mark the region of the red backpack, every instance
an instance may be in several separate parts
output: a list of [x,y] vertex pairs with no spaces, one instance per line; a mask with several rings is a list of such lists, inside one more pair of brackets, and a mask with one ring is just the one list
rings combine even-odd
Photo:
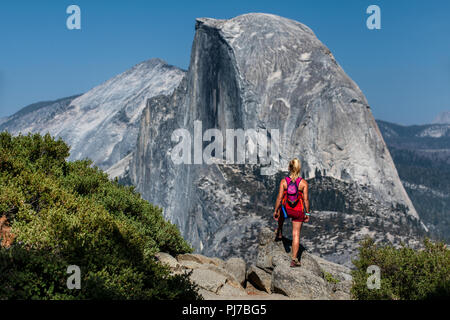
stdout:
[[283,195],[282,205],[285,209],[288,216],[289,217],[294,219],[298,219],[304,216],[303,194],[299,189],[299,185],[302,179],[301,177],[297,178],[296,181],[292,181],[290,177],[286,177],[285,179],[287,183],[287,188]]

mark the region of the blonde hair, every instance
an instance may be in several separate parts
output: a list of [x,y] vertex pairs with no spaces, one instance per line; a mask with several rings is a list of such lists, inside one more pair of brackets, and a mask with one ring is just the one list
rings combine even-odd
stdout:
[[296,180],[300,175],[301,167],[301,163],[299,159],[297,158],[293,158],[289,163],[289,168],[288,166],[289,173],[289,177],[290,177],[292,181],[296,181]]

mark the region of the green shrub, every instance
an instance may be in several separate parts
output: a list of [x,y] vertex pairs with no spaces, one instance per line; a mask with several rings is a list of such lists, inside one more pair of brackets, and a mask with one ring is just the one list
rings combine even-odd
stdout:
[[[15,242],[9,247],[0,247],[0,299],[199,299],[196,286],[190,282],[187,274],[172,276],[166,267],[157,262],[154,257],[155,252],[163,251],[174,255],[193,251],[185,241],[176,226],[164,220],[161,209],[143,200],[133,187],[126,187],[108,179],[107,175],[92,165],[89,160],[70,162],[65,161],[69,153],[69,147],[61,140],[56,141],[48,135],[42,136],[38,134],[14,137],[4,131],[0,136],[0,216],[7,216]],[[65,284],[69,276],[66,272],[68,265],[78,265],[81,270],[81,290],[69,290]]]
[[330,273],[325,271],[323,274],[324,278],[327,282],[336,284],[340,282],[340,280],[333,277],[334,276]]
[[[353,285],[351,291],[352,296],[356,299],[404,299],[408,300],[438,298],[450,298],[450,250],[446,248],[445,244],[441,242],[434,243],[427,239],[424,242],[424,250],[415,250],[404,246],[397,249],[390,245],[380,246],[376,245],[373,240],[368,238],[363,241],[359,249],[359,257],[352,262],[357,268],[352,272],[353,278]],[[380,269],[380,289],[368,289],[367,282],[369,275],[366,271],[370,265],[377,265]]]

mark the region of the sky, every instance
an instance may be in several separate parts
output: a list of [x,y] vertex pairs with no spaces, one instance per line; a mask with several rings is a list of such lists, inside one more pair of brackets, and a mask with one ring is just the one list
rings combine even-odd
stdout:
[[[393,1],[363,0],[297,0],[293,1],[199,0],[182,1],[122,0],[107,1],[101,0],[29,0],[0,0],[0,117],[8,116],[25,106],[39,101],[52,100],[85,92],[142,61],[156,57],[184,69],[188,69],[196,17],[206,17],[228,19],[244,13],[255,12],[272,13],[302,22],[311,28],[319,39],[328,47],[344,70],[358,85],[367,98],[375,118],[405,125],[431,123],[440,111],[450,110],[450,0],[397,0]],[[81,10],[81,30],[69,30],[66,25],[68,5],[77,4]],[[366,25],[368,5],[379,5],[381,12],[381,30],[369,30]]]

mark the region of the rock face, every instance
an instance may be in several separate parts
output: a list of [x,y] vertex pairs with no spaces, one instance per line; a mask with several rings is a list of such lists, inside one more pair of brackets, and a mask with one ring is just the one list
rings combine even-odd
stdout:
[[212,258],[197,254],[185,254],[173,257],[166,253],[159,252],[156,256],[159,261],[169,266],[173,274],[179,274],[191,271],[190,277],[191,281],[198,285],[200,294],[206,299],[278,299],[305,299],[309,300],[350,299],[350,291],[352,280],[349,269],[343,266],[326,261],[303,250],[300,255],[302,266],[297,268],[290,268],[290,240],[286,238],[279,242],[274,242],[274,233],[264,227],[259,236],[258,254],[259,260],[248,264],[252,265],[247,270],[245,261],[240,258],[231,258],[226,261],[218,258]]
[[9,118],[0,125],[0,130],[8,130],[13,134],[33,132],[48,133],[54,136],[63,138],[71,147],[70,160],[89,158],[102,169],[107,169],[112,166],[116,165],[113,175],[118,176],[122,175],[126,165],[118,168],[117,163],[135,150],[140,119],[142,111],[146,104],[147,99],[162,94],[170,94],[179,83],[186,72],[178,68],[168,65],[159,58],[146,61],[92,89],[83,95],[63,99],[51,102],[45,102],[28,106]]
[[[369,230],[381,241],[387,239],[387,233],[401,237],[397,241],[415,242],[415,230],[419,229],[417,214],[400,181],[390,155],[371,113],[366,99],[358,87],[344,72],[328,49],[318,40],[310,29],[301,23],[269,14],[246,14],[229,20],[197,19],[189,71],[171,96],[156,96],[148,100],[141,123],[136,151],[129,165],[129,179],[146,199],[164,208],[165,217],[178,225],[186,239],[200,252],[225,258],[236,254],[248,260],[256,255],[257,236],[262,227],[269,225],[277,188],[288,159],[299,157],[303,163],[302,174],[315,187],[310,192],[322,195],[315,200],[318,219],[311,223],[318,230],[331,221],[330,215],[321,211],[332,211],[340,215],[344,224],[334,226],[340,231],[343,245],[336,257],[336,238],[328,230],[327,239],[316,241],[322,234],[311,230],[306,235],[313,251],[348,264],[358,242]],[[232,165],[219,161],[214,164],[174,164],[171,157],[176,142],[170,140],[174,130],[181,128],[188,130],[193,138],[195,121],[201,121],[203,130],[215,128],[223,132],[228,129],[279,129],[280,141],[270,135],[268,141],[279,148],[281,158],[279,163],[272,157],[272,175],[261,175],[262,164]],[[347,240],[349,231],[356,237]]]

